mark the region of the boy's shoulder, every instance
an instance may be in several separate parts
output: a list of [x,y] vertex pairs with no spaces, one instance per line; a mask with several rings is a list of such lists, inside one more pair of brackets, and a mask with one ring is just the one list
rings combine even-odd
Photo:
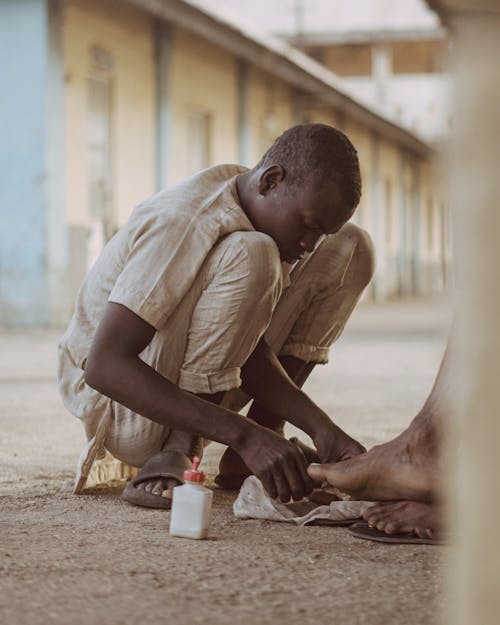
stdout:
[[220,164],[202,170],[186,178],[174,185],[168,187],[160,191],[146,200],[145,202],[163,202],[171,200],[182,201],[188,202],[194,198],[207,197],[212,196],[214,192],[221,191],[234,180],[236,176],[249,170],[246,167],[234,164]]
[[246,167],[234,164],[223,164],[210,167],[195,174],[174,185],[160,191],[142,202],[134,209],[131,220],[147,217],[162,220],[170,220],[173,216],[191,218],[195,215],[201,217],[206,214],[216,212],[220,209],[225,212],[239,206],[236,190],[236,176],[249,170]]

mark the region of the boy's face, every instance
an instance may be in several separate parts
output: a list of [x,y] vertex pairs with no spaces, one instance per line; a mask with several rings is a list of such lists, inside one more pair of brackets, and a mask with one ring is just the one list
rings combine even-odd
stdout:
[[307,252],[311,252],[321,236],[337,232],[348,220],[352,216],[353,210],[342,202],[339,192],[334,185],[318,189],[310,182],[292,189],[287,185],[285,180],[281,180],[261,194],[260,199],[259,219],[256,228],[272,237],[278,246],[282,260],[292,263],[299,259]]

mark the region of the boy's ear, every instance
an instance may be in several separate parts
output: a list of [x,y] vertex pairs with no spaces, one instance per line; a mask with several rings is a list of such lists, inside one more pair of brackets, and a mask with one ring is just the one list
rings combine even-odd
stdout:
[[283,181],[285,177],[285,172],[284,168],[280,165],[272,165],[263,171],[259,179],[259,187],[258,185],[259,194],[264,195],[269,191],[275,188],[279,182]]

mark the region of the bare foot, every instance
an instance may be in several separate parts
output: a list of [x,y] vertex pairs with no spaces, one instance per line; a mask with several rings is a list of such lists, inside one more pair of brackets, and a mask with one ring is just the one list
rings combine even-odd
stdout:
[[[191,461],[194,455],[202,456],[203,442],[200,438],[184,432],[172,430],[170,433],[166,442],[163,447],[163,451],[177,451],[186,455]],[[168,499],[172,499],[174,488],[184,482],[182,480],[173,478],[153,478],[155,479],[145,480],[137,484],[136,488],[152,494],[161,496]],[[169,466],[165,466],[165,471],[169,470]]]
[[136,488],[150,493],[154,495],[159,495],[168,499],[171,499],[173,494],[173,488],[183,483],[175,479],[156,479],[139,483]]
[[138,474],[125,488],[122,494],[122,499],[134,505],[152,508],[170,509],[174,487],[182,483],[185,470],[190,468],[192,462],[187,454],[174,450],[161,450],[154,454],[146,461]]
[[436,469],[438,453],[436,447],[435,434],[427,422],[414,421],[411,427],[392,441],[375,447],[366,453],[341,462],[330,464],[313,464],[309,466],[308,473],[313,480],[327,482],[338,489],[359,499],[391,501],[398,500],[431,501],[437,493],[440,472]]
[[392,502],[376,504],[366,510],[363,516],[366,521],[374,528],[389,535],[399,533],[413,533],[422,538],[432,538],[434,531],[440,529],[441,523],[441,516],[435,504],[429,504],[420,502],[400,501],[398,502]]
[[228,447],[224,452],[219,463],[219,473],[215,479],[215,483],[224,489],[233,490],[239,489],[244,481],[251,473],[251,472],[241,458],[235,451]]

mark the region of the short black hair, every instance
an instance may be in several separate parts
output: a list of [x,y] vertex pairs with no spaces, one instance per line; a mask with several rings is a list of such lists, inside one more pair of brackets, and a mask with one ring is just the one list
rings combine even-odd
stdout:
[[331,126],[320,123],[307,123],[294,126],[288,129],[277,138],[261,159],[256,168],[265,167],[278,164],[282,166],[285,171],[285,179],[290,188],[294,189],[311,179],[317,187],[332,184],[336,185],[344,202],[353,210],[359,203],[361,195],[361,176],[357,151],[345,134]]

